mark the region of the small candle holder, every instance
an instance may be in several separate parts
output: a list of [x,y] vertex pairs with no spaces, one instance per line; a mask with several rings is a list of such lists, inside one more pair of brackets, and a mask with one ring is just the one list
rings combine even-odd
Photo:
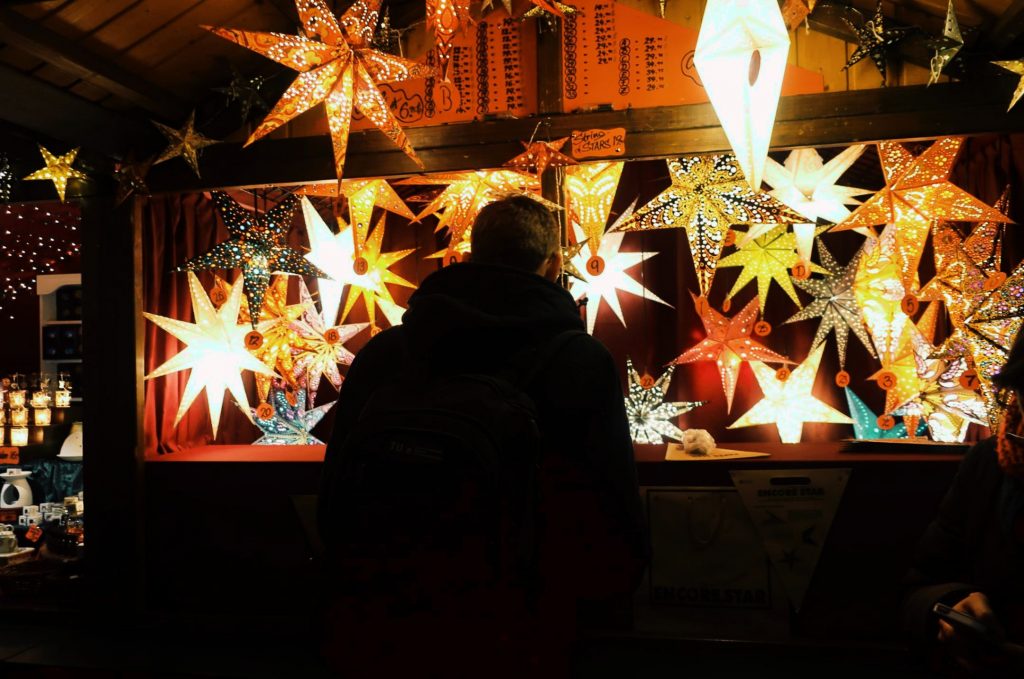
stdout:
[[10,431],[11,440],[10,442],[12,446],[21,447],[28,445],[28,435],[29,431],[27,427],[13,427]]
[[50,404],[50,397],[48,391],[40,390],[33,393],[30,403],[33,408],[48,408]]
[[33,418],[35,426],[49,426],[51,423],[51,409],[47,406],[42,408],[33,408]]
[[10,418],[12,427],[28,427],[28,410],[22,406],[22,407],[11,409]]
[[71,399],[71,392],[67,389],[60,389],[55,392],[54,399],[54,406],[57,408],[66,408],[70,407]]
[[26,401],[26,392],[23,390],[11,390],[8,394],[8,398],[9,404],[12,410],[25,407]]
[[2,405],[2,403],[0,403],[0,429],[6,422],[6,416],[5,411]]

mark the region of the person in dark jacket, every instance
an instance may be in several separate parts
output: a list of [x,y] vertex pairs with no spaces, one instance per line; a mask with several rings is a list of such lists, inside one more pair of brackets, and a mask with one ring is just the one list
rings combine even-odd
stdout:
[[[904,626],[918,644],[933,651],[935,665],[952,675],[1024,677],[1024,581],[1024,398],[1024,333],[1019,333],[1010,351],[1007,362],[994,381],[1006,410],[995,436],[974,445],[965,456],[938,513],[920,541],[907,582],[909,591],[903,606]],[[990,631],[994,644],[987,643],[937,617],[932,610],[940,602],[976,619]]]
[[[542,636],[559,648],[545,656],[546,676],[561,676],[564,672],[553,668],[567,659],[566,648],[575,633],[575,603],[628,595],[638,586],[645,562],[646,533],[620,379],[613,357],[599,341],[581,331],[546,362],[534,384],[525,388],[536,404],[545,452],[540,481],[542,499],[539,512],[539,569],[546,593],[557,603],[544,614]],[[380,384],[407,370],[406,347],[412,360],[454,372],[494,374],[506,359],[527,347],[540,346],[565,331],[584,328],[573,296],[555,283],[561,272],[562,258],[556,219],[544,206],[526,196],[516,196],[483,207],[472,228],[470,262],[452,264],[428,276],[411,297],[401,325],[380,332],[356,355],[341,390],[333,433],[327,449],[319,510],[320,530],[326,546],[331,550],[331,478],[348,432],[354,427],[364,406]]]

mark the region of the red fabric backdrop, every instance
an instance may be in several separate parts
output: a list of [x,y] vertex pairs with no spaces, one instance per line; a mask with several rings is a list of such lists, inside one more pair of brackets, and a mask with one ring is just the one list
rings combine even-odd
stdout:
[[[602,307],[594,332],[620,361],[624,385],[626,356],[631,357],[638,370],[658,375],[662,367],[705,336],[688,291],[698,289],[684,232],[674,230],[626,235],[622,250],[660,253],[629,272],[673,308],[626,294],[620,295],[627,327],[623,327],[608,307]],[[148,201],[144,215],[145,311],[192,321],[185,274],[172,270],[192,255],[204,252],[227,235],[208,198],[201,195],[155,197]],[[707,400],[711,403],[681,418],[681,426],[707,428],[718,441],[778,441],[774,425],[731,430],[725,428],[762,397],[750,367],[742,367],[732,411],[727,413],[717,370],[713,362],[678,366],[670,393],[678,400]],[[989,136],[969,139],[953,176],[954,181],[986,202],[993,203],[1008,183],[1013,186],[1012,216],[1019,213],[1024,172],[1024,136]],[[205,396],[199,398],[176,429],[172,425],[188,373],[178,373],[146,382],[145,425],[147,452],[162,453],[212,442]],[[774,328],[764,343],[798,362],[807,357],[818,319],[783,326],[783,322],[798,310],[795,304],[773,283],[764,317]],[[432,218],[415,225],[389,214],[385,250],[416,247],[418,252],[393,268],[414,283],[438,267],[436,261],[422,258],[436,249]],[[663,161],[629,162],[623,173],[613,211],[618,214],[636,197],[641,206],[669,184]],[[877,412],[884,406],[884,391],[866,378],[880,366],[851,334],[846,362],[853,390]],[[839,368],[834,338],[829,335],[814,394],[845,413],[847,406],[844,394],[832,381]],[[248,443],[260,435],[232,403],[226,403],[216,443]],[[146,323],[146,373],[180,350],[180,343],[152,324]],[[883,185],[876,154],[870,149],[839,183],[875,190]],[[825,235],[826,245],[841,264],[847,262],[864,240],[852,231]],[[829,441],[853,435],[850,426],[808,423],[803,430],[804,441]],[[1024,241],[1014,224],[1006,230],[1003,269],[1008,272],[1022,259]],[[717,273],[709,298],[718,309],[740,270],[726,267]],[[289,236],[291,244],[305,249],[309,244],[299,215]],[[757,293],[752,282],[733,299],[732,314]],[[932,274],[930,246],[922,257],[921,278],[925,283]],[[410,291],[392,286],[397,301],[404,306]],[[336,398],[330,386],[322,387],[321,403]],[[364,332],[350,346],[356,351],[368,338]],[[331,423],[329,415],[316,432],[326,435]],[[358,305],[348,321],[366,319]],[[213,275],[205,272],[200,277],[209,288]],[[972,427],[972,438],[985,433],[980,427]],[[838,150],[823,149],[826,159]],[[237,272],[219,272],[233,280]],[[811,297],[797,291],[805,304]],[[290,294],[297,299],[294,283]],[[329,208],[321,211],[329,219]]]

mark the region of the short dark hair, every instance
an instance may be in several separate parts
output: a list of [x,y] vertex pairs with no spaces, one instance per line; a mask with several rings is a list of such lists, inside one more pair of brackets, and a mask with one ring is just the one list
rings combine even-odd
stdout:
[[493,202],[480,210],[473,224],[471,235],[471,260],[476,263],[499,264],[535,273],[545,261],[558,250],[560,243],[558,223],[551,211],[539,202],[523,195],[516,195]]
[[1024,331],[1019,331],[1008,353],[1007,360],[999,372],[992,379],[993,384],[999,389],[1012,389],[1024,391]]

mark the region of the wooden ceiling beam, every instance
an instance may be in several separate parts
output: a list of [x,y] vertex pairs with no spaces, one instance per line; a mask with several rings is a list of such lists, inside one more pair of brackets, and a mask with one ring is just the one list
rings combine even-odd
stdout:
[[1010,47],[1024,31],[1024,0],[1013,0],[1009,7],[1005,9],[994,23],[988,33],[986,42],[990,44],[993,50],[998,53]]
[[[345,169],[346,178],[411,175],[423,172],[456,171],[498,167],[522,150],[521,141],[529,139],[540,120],[544,137],[553,139],[571,135],[573,130],[625,127],[627,159],[658,158],[729,150],[728,142],[709,103],[668,107],[565,114],[406,129],[409,139],[425,167],[420,169],[376,130],[351,134]],[[894,139],[915,139],[1024,130],[1024,107],[1006,112],[1010,86],[992,87],[973,82],[956,82],[927,87],[917,86],[782,97],[772,138],[774,149],[829,146]],[[197,178],[178,160],[153,167],[147,183],[154,192],[172,192],[311,183],[335,178],[330,138],[323,136],[261,141],[243,150],[240,144],[221,144],[205,149],[200,164],[202,179]]]
[[0,91],[8,93],[0,107],[0,119],[41,135],[77,146],[83,146],[120,158],[129,148],[150,148],[160,136],[151,126],[109,110],[4,65],[0,65]]
[[121,66],[80,47],[77,43],[46,28],[12,9],[0,6],[0,41],[29,53],[53,66],[90,82],[116,95],[133,103],[165,120],[179,121],[187,115],[190,108],[174,95],[143,77],[130,72]]

